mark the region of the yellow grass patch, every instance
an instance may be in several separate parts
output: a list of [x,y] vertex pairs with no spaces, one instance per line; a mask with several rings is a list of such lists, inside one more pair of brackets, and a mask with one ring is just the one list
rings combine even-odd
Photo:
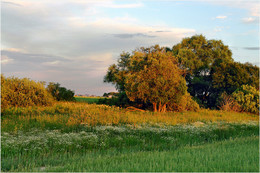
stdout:
[[[197,112],[177,112],[157,113],[145,111],[146,112],[128,112],[124,109],[116,107],[112,107],[105,105],[99,105],[82,103],[66,102],[57,102],[54,106],[48,107],[40,107],[18,108],[13,108],[4,113],[9,116],[2,118],[2,128],[13,123],[14,127],[18,128],[31,121],[36,121],[44,126],[47,123],[59,124],[63,126],[72,126],[87,125],[91,126],[102,125],[118,125],[122,124],[139,125],[145,124],[154,125],[169,125],[186,124],[190,124],[198,122],[205,123],[209,123],[223,121],[229,123],[247,123],[253,121],[259,124],[259,116],[253,114],[232,112],[228,112],[213,110],[206,110],[204,109]],[[12,114],[19,117],[14,118],[15,121],[12,121]]]

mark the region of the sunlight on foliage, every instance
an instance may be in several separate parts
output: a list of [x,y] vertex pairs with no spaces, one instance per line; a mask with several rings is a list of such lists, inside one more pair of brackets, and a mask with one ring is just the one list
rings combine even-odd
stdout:
[[54,100],[52,96],[47,91],[44,87],[44,85],[40,82],[36,82],[27,78],[19,79],[20,78],[10,77],[5,77],[1,74],[1,108],[2,110],[8,107],[11,107],[15,106],[19,107],[38,106],[43,106],[52,105]]

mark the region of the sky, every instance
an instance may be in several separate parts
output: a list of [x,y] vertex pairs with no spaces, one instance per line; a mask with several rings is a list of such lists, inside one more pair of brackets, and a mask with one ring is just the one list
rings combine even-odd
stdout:
[[100,96],[107,92],[116,91],[114,85],[102,82],[108,67],[116,62],[122,52],[131,52],[141,46],[148,47],[157,44],[170,47],[178,43],[184,38],[198,34],[202,34],[209,40],[214,39],[223,41],[232,51],[234,60],[243,63],[248,62],[259,66],[259,30],[260,0],[192,0],[188,1],[166,0],[160,1],[150,0],[128,1],[122,0],[118,1],[104,0],[1,0],[1,73],[8,77],[13,76],[21,78],[26,77],[36,81],[57,82],[78,94],[91,94]]

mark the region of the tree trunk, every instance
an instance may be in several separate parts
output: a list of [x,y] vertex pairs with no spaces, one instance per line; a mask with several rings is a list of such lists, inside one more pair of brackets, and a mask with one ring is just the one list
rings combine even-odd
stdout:
[[151,103],[153,104],[153,108],[154,112],[157,112],[157,104],[155,103]]
[[166,112],[166,105],[165,103],[162,107],[161,113],[162,112]]

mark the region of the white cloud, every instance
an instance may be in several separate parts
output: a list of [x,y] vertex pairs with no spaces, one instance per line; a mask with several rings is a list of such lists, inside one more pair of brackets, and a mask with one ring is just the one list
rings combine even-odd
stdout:
[[228,17],[226,16],[217,16],[216,19],[226,19]]
[[248,17],[246,18],[242,18],[242,22],[245,23],[259,23],[259,18],[255,17]]

